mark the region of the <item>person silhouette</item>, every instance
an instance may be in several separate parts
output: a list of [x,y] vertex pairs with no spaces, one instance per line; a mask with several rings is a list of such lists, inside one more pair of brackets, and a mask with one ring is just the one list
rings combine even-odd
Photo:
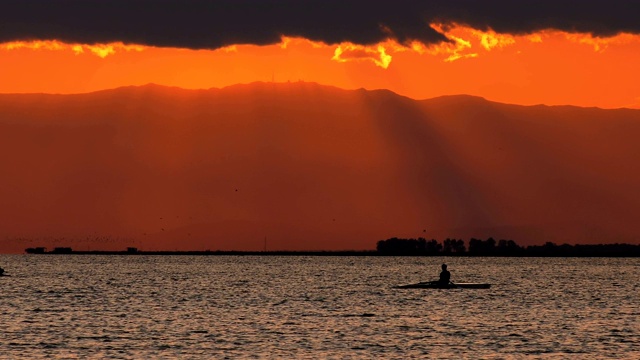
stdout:
[[446,264],[442,264],[442,269],[438,283],[442,286],[449,285],[451,276],[450,272],[447,270],[447,266]]
[[1,268],[0,269],[0,276],[4,275],[5,270]]

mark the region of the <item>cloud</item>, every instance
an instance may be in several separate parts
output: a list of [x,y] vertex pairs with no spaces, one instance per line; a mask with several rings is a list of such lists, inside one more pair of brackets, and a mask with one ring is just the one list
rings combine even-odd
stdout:
[[54,40],[39,40],[35,41],[18,41],[14,42],[0,43],[0,50],[13,50],[20,49],[43,50],[71,50],[77,55],[84,53],[87,51],[102,58],[115,54],[118,51],[142,51],[144,47],[137,45],[126,45],[120,42],[116,43],[90,45],[84,44],[70,44],[61,42]]
[[378,45],[374,47],[348,43],[340,45],[336,48],[332,59],[339,62],[356,61],[371,61],[377,66],[387,69],[392,60],[392,57],[386,53],[386,48],[382,45]]
[[371,45],[391,39],[408,46],[416,41],[426,45],[450,42],[444,34],[428,25],[432,23],[467,26],[484,31],[491,30],[500,34],[525,35],[541,30],[558,30],[573,33],[587,33],[595,37],[607,37],[622,33],[640,33],[640,24],[637,20],[640,4],[635,0],[608,0],[586,1],[554,0],[489,0],[485,1],[463,0],[403,0],[392,2],[363,0],[63,0],[1,0],[0,5],[0,42],[50,40],[79,44],[120,43],[167,47],[180,47],[196,49],[215,49],[236,44],[250,44],[263,45],[280,43],[283,36],[304,38],[328,44],[352,43],[362,45]]

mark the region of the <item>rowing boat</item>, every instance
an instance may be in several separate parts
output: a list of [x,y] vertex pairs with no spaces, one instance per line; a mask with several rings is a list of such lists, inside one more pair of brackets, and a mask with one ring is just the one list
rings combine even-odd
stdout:
[[458,288],[481,289],[488,289],[491,285],[487,283],[451,283],[444,285],[436,281],[431,281],[429,282],[423,282],[412,284],[396,286],[395,288],[400,289],[453,289]]

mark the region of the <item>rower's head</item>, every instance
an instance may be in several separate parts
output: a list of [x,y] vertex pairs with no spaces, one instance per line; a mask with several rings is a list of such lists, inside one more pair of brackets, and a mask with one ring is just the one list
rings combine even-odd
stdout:
[[441,268],[442,266],[442,270],[446,270],[447,269],[447,265],[446,264],[442,264]]

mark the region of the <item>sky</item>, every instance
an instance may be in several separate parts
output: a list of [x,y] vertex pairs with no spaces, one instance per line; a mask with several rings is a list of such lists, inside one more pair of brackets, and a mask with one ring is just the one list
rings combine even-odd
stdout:
[[118,0],[112,1],[74,0],[8,0],[0,2],[0,93],[81,93],[125,86],[151,83],[186,88],[219,88],[239,83],[300,81],[315,82],[347,89],[387,89],[417,100],[452,94],[471,94],[504,103],[562,105],[609,108],[640,108],[640,34],[640,24],[636,19],[640,4],[636,1],[397,1],[392,4],[368,1],[218,0]]
[[[240,92],[233,85],[266,82],[298,84],[301,89],[314,89],[315,83],[342,89],[385,89],[413,99],[429,99],[446,95],[467,94],[502,103],[526,105],[568,105],[609,109],[627,108],[640,109],[640,28],[638,0],[401,0],[390,2],[362,0],[0,0],[0,94],[78,94],[150,83],[187,89],[226,88]],[[90,132],[85,140],[72,137],[59,144],[51,141],[53,129],[45,137],[37,126],[21,128],[10,120],[2,124],[18,132],[5,134],[4,165],[58,164],[45,177],[29,176],[40,171],[39,165],[22,172],[11,169],[15,186],[27,184],[23,195],[0,189],[26,209],[23,214],[8,206],[0,207],[4,218],[25,216],[24,229],[48,219],[54,225],[73,214],[84,215],[84,204],[70,210],[33,220],[23,199],[39,189],[44,200],[55,197],[51,189],[74,192],[80,205],[88,198],[66,183],[70,173],[77,180],[86,166],[105,154],[84,141],[93,137],[109,140],[110,133]],[[559,152],[575,156],[557,169],[573,169],[563,177],[574,191],[583,180],[571,177],[587,168],[589,186],[606,188],[604,194],[635,190],[635,164],[625,156],[633,157],[637,147],[620,128],[616,129],[618,144],[584,124],[571,135],[584,141],[594,134],[605,137],[583,152],[556,138]],[[193,144],[187,142],[173,154],[165,153],[170,146],[151,136],[150,145],[161,169]],[[0,107],[0,114],[19,114],[35,123],[51,116],[47,102],[34,104],[27,113]],[[454,183],[461,175],[452,170],[451,178],[441,175],[443,184],[456,188],[450,192],[454,198],[474,195]],[[545,166],[562,157],[543,151],[532,150],[519,158],[544,159],[533,163]],[[486,138],[498,137],[515,147],[507,133],[483,128],[468,137],[486,147],[477,135],[486,130]],[[107,197],[94,180],[85,180],[88,194]],[[594,210],[583,202],[589,191],[574,196],[576,209]],[[46,156],[42,160],[39,154],[53,154],[70,163],[68,170]],[[541,144],[564,127],[563,123],[540,135]],[[551,185],[565,184],[557,179],[559,172],[545,168]],[[451,135],[451,150],[442,154],[442,159],[455,155],[458,138]],[[416,135],[409,129],[402,129],[400,143]],[[147,140],[144,136],[131,144],[135,151],[147,151],[139,143]],[[349,117],[353,121],[370,109],[346,109],[361,114]],[[583,158],[601,165],[578,167]],[[636,195],[630,194],[630,207],[640,204]],[[81,108],[72,121],[85,121]],[[608,166],[620,172],[595,173]],[[508,163],[507,159],[494,154],[500,166]],[[131,166],[132,173],[143,172],[148,163],[138,168]],[[332,145],[310,151],[333,152]],[[22,154],[11,150],[30,143]],[[107,219],[105,228],[123,221]],[[465,160],[470,168],[483,162]],[[602,203],[613,202],[613,197],[602,196]],[[360,162],[344,167],[354,172]],[[139,215],[131,206],[129,220]],[[153,221],[165,218],[164,214],[153,214]],[[374,161],[383,161],[388,154],[381,153]],[[284,131],[272,136],[273,140],[288,134]],[[262,235],[249,234],[262,244]],[[624,212],[610,218],[627,219]],[[148,86],[139,91],[161,91]],[[610,149],[598,149],[601,144],[610,144]],[[28,205],[39,211],[36,201]],[[98,150],[97,158],[86,155]],[[416,189],[423,189],[423,182],[417,182]],[[351,149],[351,137],[344,148]],[[282,164],[283,173],[292,171]],[[292,172],[306,169],[304,164]],[[388,184],[380,180],[381,190]]]

